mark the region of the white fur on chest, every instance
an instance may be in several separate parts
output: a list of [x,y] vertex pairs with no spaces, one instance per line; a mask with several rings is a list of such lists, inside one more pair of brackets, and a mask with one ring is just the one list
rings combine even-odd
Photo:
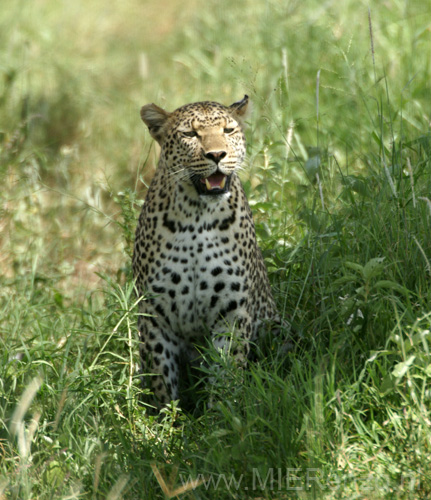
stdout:
[[[222,321],[221,317],[234,310],[237,315],[244,306],[248,292],[247,275],[244,262],[238,258],[235,234],[239,229],[236,223],[231,224],[228,229],[219,229],[223,220],[232,216],[232,211],[227,211],[227,198],[220,200],[208,200],[209,205],[206,210],[200,212],[196,211],[189,216],[183,216],[180,222],[183,230],[173,233],[165,227],[160,233],[162,237],[162,250],[158,256],[159,265],[151,285],[155,294],[154,303],[162,306],[171,330],[184,338],[197,337],[205,334]],[[220,222],[213,228],[216,220]],[[158,290],[163,292],[156,295]]]

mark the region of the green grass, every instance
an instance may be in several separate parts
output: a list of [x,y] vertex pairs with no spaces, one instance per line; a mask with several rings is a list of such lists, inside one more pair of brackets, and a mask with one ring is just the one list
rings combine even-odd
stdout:
[[[210,498],[427,499],[431,494],[431,364],[430,360],[431,272],[431,91],[431,7],[421,0],[370,3],[347,0],[343,2],[252,1],[166,2],[162,10],[157,2],[23,2],[15,0],[0,12],[0,499],[61,498],[117,499]],[[211,389],[214,407],[207,410],[205,393],[192,394],[197,410],[184,411],[175,405],[156,418],[146,410],[137,368],[136,300],[131,282],[130,255],[136,218],[158,154],[138,115],[140,106],[151,101],[171,109],[187,102],[209,98],[228,104],[246,94],[250,94],[255,108],[247,131],[248,155],[243,181],[254,212],[257,231],[279,309],[292,324],[299,340],[287,355],[275,346],[240,376],[223,357]],[[207,350],[205,356],[219,358],[218,353]]]

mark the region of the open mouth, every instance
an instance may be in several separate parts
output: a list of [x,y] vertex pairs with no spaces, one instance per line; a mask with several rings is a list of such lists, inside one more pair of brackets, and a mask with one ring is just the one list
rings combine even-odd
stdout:
[[229,189],[231,176],[228,176],[220,172],[217,172],[205,178],[198,178],[192,179],[197,191],[201,195],[218,195],[226,193]]

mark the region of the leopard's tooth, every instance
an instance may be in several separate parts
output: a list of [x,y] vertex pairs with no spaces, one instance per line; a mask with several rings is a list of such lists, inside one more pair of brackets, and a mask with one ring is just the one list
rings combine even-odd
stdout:
[[224,189],[226,182],[226,177],[223,177],[223,179],[221,183],[220,184],[220,189]]
[[208,179],[209,178],[205,178],[205,184],[208,191],[209,189],[209,192],[212,188],[212,187]]

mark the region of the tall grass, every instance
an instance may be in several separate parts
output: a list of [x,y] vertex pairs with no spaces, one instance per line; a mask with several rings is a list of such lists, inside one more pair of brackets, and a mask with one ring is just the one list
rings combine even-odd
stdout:
[[[36,3],[12,2],[0,10],[0,405],[0,498],[315,498],[426,499],[431,492],[429,323],[431,265],[430,72],[431,50],[430,7],[420,0],[370,4],[361,1],[293,2],[239,0],[235,2],[165,2],[162,13],[158,2],[75,2],[66,4],[44,0]],[[285,337],[275,341],[241,377],[219,353],[206,350],[203,355],[219,361],[209,395],[196,387],[187,394],[193,404],[184,410],[174,404],[156,418],[147,409],[137,370],[136,302],[130,275],[130,252],[137,213],[158,154],[139,119],[139,106],[151,101],[171,109],[192,100],[213,99],[229,104],[248,92],[255,109],[247,131],[248,155],[243,181],[253,209],[258,234],[279,308],[293,326],[292,351],[284,352]],[[208,397],[217,403],[208,410]]]

